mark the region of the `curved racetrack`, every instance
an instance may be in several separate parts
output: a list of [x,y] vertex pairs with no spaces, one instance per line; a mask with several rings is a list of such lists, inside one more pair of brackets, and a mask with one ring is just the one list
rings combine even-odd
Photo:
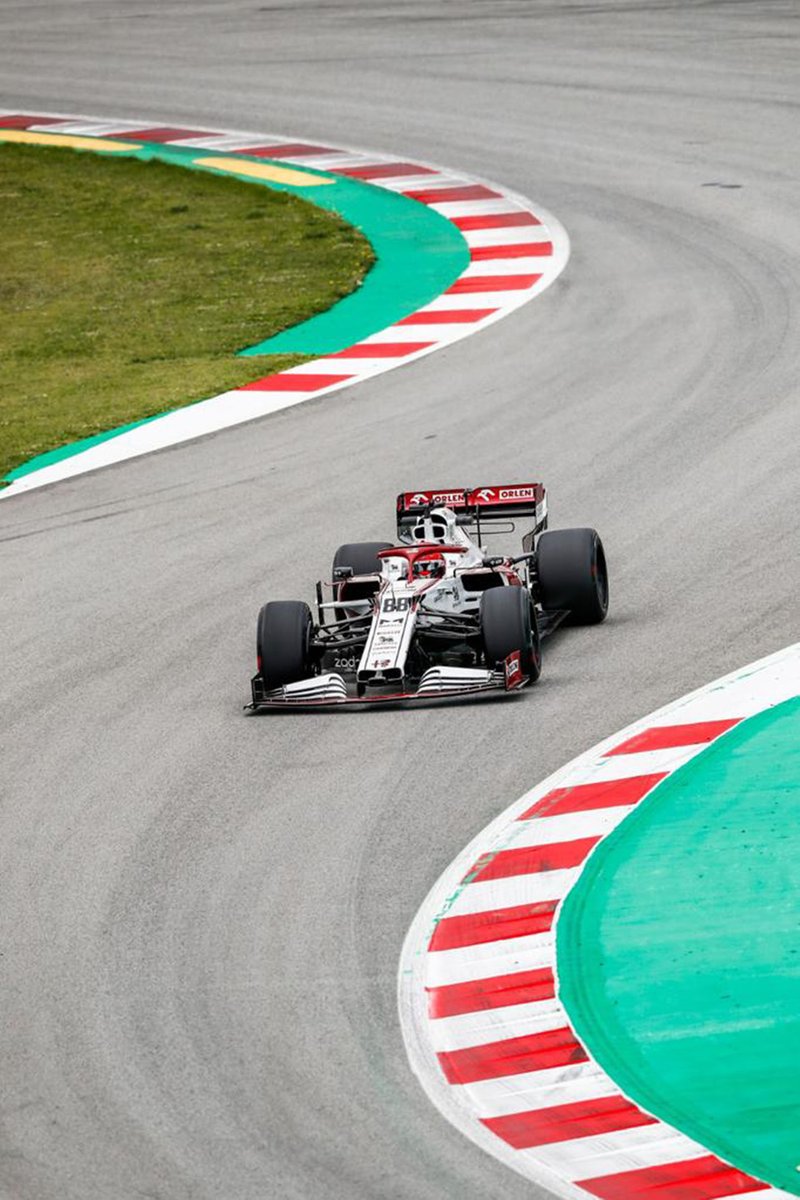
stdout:
[[[353,1198],[523,1197],[535,1190],[466,1141],[436,1114],[408,1069],[395,1013],[395,973],[403,935],[425,892],[456,852],[501,808],[577,752],[668,699],[797,638],[797,517],[800,231],[797,191],[800,26],[794,1],[548,3],[502,0],[258,4],[166,1],[14,4],[0,3],[0,67],[6,106],[267,130],[390,150],[486,175],[543,203],[567,225],[574,253],[564,277],[542,297],[481,335],[366,385],[203,440],[0,505],[2,769],[0,819],[0,969],[3,987],[0,1194],[10,1200]],[[243,718],[256,608],[270,595],[307,597],[338,542],[390,535],[397,489],[532,477],[548,482],[555,524],[594,523],[603,532],[613,570],[613,619],[600,629],[565,633],[548,650],[542,684],[518,702],[425,711]]]

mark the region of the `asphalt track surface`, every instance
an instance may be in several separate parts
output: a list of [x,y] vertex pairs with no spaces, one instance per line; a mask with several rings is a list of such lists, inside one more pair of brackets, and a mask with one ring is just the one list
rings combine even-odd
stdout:
[[[0,72],[4,105],[250,128],[382,148],[487,175],[544,203],[567,225],[574,251],[565,276],[541,298],[483,334],[373,382],[223,434],[0,504],[2,791],[0,814],[0,975],[2,990],[0,1195],[11,1200],[349,1198],[524,1197],[537,1191],[467,1142],[436,1114],[408,1070],[395,1014],[395,972],[403,935],[424,893],[451,858],[499,809],[578,751],[673,697],[796,639],[800,220],[798,181],[800,20],[794,2],[536,3],[518,0],[387,3],[4,3],[0,4]],[[541,686],[516,702],[423,711],[244,718],[256,609],[268,597],[310,596],[338,542],[390,536],[396,490],[534,477],[550,485],[554,524],[596,524],[604,536],[613,573],[613,616],[601,629],[564,633],[549,647]]]

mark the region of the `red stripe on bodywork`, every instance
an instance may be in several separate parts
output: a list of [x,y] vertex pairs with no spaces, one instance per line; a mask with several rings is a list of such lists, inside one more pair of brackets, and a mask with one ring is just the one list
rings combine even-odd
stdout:
[[486,1079],[502,1077],[534,1071],[554,1068],[587,1061],[588,1056],[568,1026],[557,1029],[453,1051],[444,1051],[437,1054],[443,1073],[450,1084],[464,1084]]
[[656,1119],[643,1112],[636,1105],[619,1095],[598,1098],[503,1116],[481,1119],[485,1126],[515,1149],[523,1149],[585,1137],[600,1135],[656,1123]]
[[167,127],[153,127],[136,130],[127,130],[113,136],[125,140],[138,140],[159,143],[207,137],[217,137],[221,135],[209,131]]
[[502,194],[481,184],[465,184],[450,187],[421,189],[413,189],[402,194],[423,203],[434,204],[497,198],[502,198]]
[[430,951],[444,950],[542,933],[551,929],[557,902],[553,900],[544,902],[516,906],[484,912],[442,918],[438,923],[429,944]]
[[483,229],[517,227],[532,225],[540,225],[541,221],[530,212],[516,212],[465,216],[451,218],[452,223],[463,232]]
[[33,125],[45,125],[66,123],[67,119],[63,117],[56,117],[38,116],[27,114],[11,114],[0,116],[0,128],[7,129],[26,129]]
[[449,288],[445,294],[454,294],[492,292],[511,290],[521,290],[530,288],[541,278],[540,274],[527,275],[472,276],[459,279]]
[[435,174],[439,173],[430,168],[406,162],[395,162],[361,166],[335,168],[332,173],[359,179],[374,179]]
[[666,777],[666,772],[595,783],[588,783],[554,790],[549,792],[521,815],[520,820],[559,815],[609,807],[633,805],[643,798],[658,783]]
[[469,884],[524,874],[540,873],[571,868],[581,864],[600,838],[595,836],[566,842],[519,848],[500,851],[479,860],[465,877]]
[[305,143],[282,143],[284,144],[258,145],[237,149],[234,153],[257,157],[265,157],[277,159],[288,157],[296,157],[335,154],[340,152],[333,148]]
[[671,1200],[712,1200],[741,1193],[764,1189],[769,1186],[724,1163],[712,1154],[688,1160],[639,1169],[579,1181],[577,1185],[603,1200],[651,1200],[655,1197],[667,1197]]
[[244,385],[234,390],[285,391],[312,392],[352,378],[352,375],[323,374],[276,374]]
[[606,753],[606,757],[622,754],[636,753],[710,742],[740,722],[741,718],[730,719],[668,726],[654,727],[632,737]]
[[400,325],[467,323],[478,322],[498,311],[496,308],[485,308],[481,309],[452,309],[414,313],[396,323]]
[[359,343],[327,357],[336,358],[378,358],[401,357],[420,351],[437,343],[428,341],[426,342],[373,343]]
[[554,250],[551,242],[537,242],[535,243],[520,243],[475,247],[471,248],[471,260],[478,261],[495,260],[528,257],[550,256]]
[[428,1011],[431,1018],[436,1019],[527,1003],[553,999],[555,994],[553,974],[550,968],[545,967],[529,971],[495,976],[478,980],[440,986],[428,989]]

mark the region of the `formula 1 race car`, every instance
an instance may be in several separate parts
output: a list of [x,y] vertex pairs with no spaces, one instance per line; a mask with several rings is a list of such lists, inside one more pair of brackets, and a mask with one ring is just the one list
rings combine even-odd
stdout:
[[[543,484],[529,484],[401,493],[397,500],[397,545],[370,542],[341,545],[334,556],[330,583],[317,583],[317,622],[305,601],[272,601],[261,607],[257,624],[257,672],[251,681],[253,709],[405,701],[517,691],[540,676],[542,639],[562,623],[591,624],[603,621],[608,609],[608,578],[602,542],[594,529],[581,528],[547,531],[547,499]],[[534,526],[522,538],[523,554],[511,557],[489,555],[480,540],[484,534],[514,532],[516,519],[531,518]]]

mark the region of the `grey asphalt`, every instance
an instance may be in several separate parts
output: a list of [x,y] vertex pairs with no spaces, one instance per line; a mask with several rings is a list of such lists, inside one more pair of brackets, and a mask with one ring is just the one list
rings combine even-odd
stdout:
[[[504,806],[575,753],[667,700],[796,639],[798,632],[797,508],[800,243],[800,22],[795,1],[537,3],[531,0],[410,0],[406,3],[42,2],[0,3],[0,85],[3,105],[256,129],[416,155],[494,178],[548,206],[567,225],[574,251],[565,276],[542,297],[481,335],[366,385],[170,451],[0,504],[0,791],[0,1194],[4,1200],[198,1200],[516,1198],[537,1193],[443,1122],[408,1071],[395,1013],[395,972],[403,935],[425,892],[455,853]],[[308,597],[339,542],[390,537],[397,489],[534,478],[549,484],[554,525],[595,524],[603,533],[613,574],[613,615],[601,629],[563,633],[548,649],[541,685],[517,702],[426,711],[244,718],[257,608],[267,597]]]

